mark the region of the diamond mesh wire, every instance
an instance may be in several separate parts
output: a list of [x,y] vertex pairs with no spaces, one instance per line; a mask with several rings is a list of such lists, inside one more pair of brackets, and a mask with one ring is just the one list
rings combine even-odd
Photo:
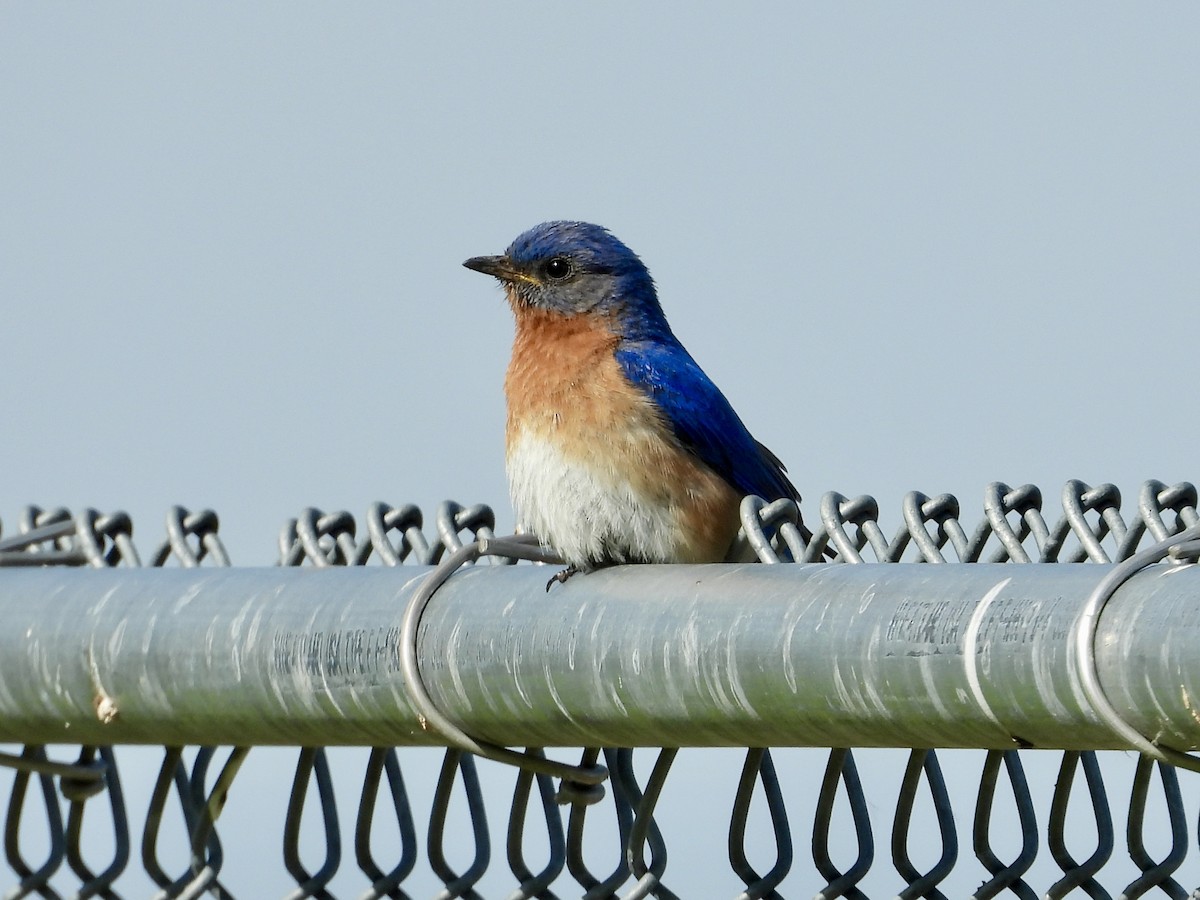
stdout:
[[[1035,751],[774,751],[752,746],[735,757],[729,751],[591,749],[584,764],[603,758],[612,776],[601,804],[558,806],[550,777],[500,766],[451,748],[433,765],[429,750],[299,748],[299,752],[269,751],[272,777],[239,778],[248,749],[163,747],[157,766],[136,748],[54,747],[54,758],[75,755],[74,764],[52,766],[47,748],[30,745],[17,751],[27,767],[9,774],[4,853],[12,886],[5,896],[314,897],[463,897],[870,897],[1200,897],[1198,863],[1187,828],[1200,808],[1200,789],[1169,766],[1132,754]],[[818,560],[829,547],[843,563],[1110,562],[1126,559],[1142,544],[1163,540],[1198,522],[1195,487],[1148,480],[1124,512],[1118,488],[1071,481],[1051,511],[1036,486],[988,485],[979,524],[966,528],[955,496],[909,493],[902,502],[901,523],[888,538],[874,498],[825,494],[812,543],[803,544],[793,503],[746,501],[744,539],[763,563]],[[279,564],[294,566],[434,564],[474,539],[492,537],[495,516],[487,506],[441,505],[428,529],[418,508],[376,503],[361,524],[349,513],[305,509],[279,535]],[[0,539],[0,565],[142,566],[129,515],[30,507],[21,510],[14,533]],[[173,508],[167,516],[166,535],[145,558],[151,566],[229,565],[214,512]],[[343,858],[343,828],[353,827],[353,861]],[[130,809],[140,821],[139,857],[134,857]],[[253,873],[272,868],[273,881],[267,885]],[[136,803],[124,783],[138,783]]]

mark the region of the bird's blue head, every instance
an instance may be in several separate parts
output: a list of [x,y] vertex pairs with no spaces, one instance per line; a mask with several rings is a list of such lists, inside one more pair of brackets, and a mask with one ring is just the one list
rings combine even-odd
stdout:
[[625,336],[667,330],[650,273],[635,253],[603,227],[583,222],[554,221],[541,224],[518,236],[502,256],[475,257],[464,262],[465,267],[496,277],[503,283],[515,313],[531,308],[564,315],[594,314],[610,319]]

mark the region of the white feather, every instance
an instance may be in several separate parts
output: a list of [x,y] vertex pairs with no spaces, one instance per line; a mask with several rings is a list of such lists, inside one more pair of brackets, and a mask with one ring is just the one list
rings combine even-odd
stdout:
[[510,444],[507,454],[507,471],[512,502],[522,525],[559,553],[567,562],[582,565],[600,559],[622,562],[631,559],[653,562],[674,561],[684,536],[676,511],[640,494],[612,468],[600,468],[566,454],[549,441],[522,430]]

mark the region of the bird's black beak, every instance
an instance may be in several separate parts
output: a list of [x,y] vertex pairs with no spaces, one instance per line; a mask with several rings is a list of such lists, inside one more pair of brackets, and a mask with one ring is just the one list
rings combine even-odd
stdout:
[[525,280],[526,276],[514,266],[509,258],[505,256],[481,256],[468,259],[463,264],[466,268],[495,277],[501,281],[510,282]]

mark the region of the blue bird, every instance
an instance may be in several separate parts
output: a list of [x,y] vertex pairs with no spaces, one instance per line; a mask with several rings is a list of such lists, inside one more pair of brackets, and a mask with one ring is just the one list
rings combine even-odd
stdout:
[[517,326],[506,378],[506,470],[517,519],[570,565],[566,574],[618,563],[696,563],[724,561],[738,532],[740,500],[746,495],[801,500],[778,457],[754,439],[733,408],[672,332],[661,308],[651,276],[639,257],[605,228],[584,222],[550,221],[519,235],[502,256],[474,257],[463,262],[467,268],[496,277],[503,286]]

